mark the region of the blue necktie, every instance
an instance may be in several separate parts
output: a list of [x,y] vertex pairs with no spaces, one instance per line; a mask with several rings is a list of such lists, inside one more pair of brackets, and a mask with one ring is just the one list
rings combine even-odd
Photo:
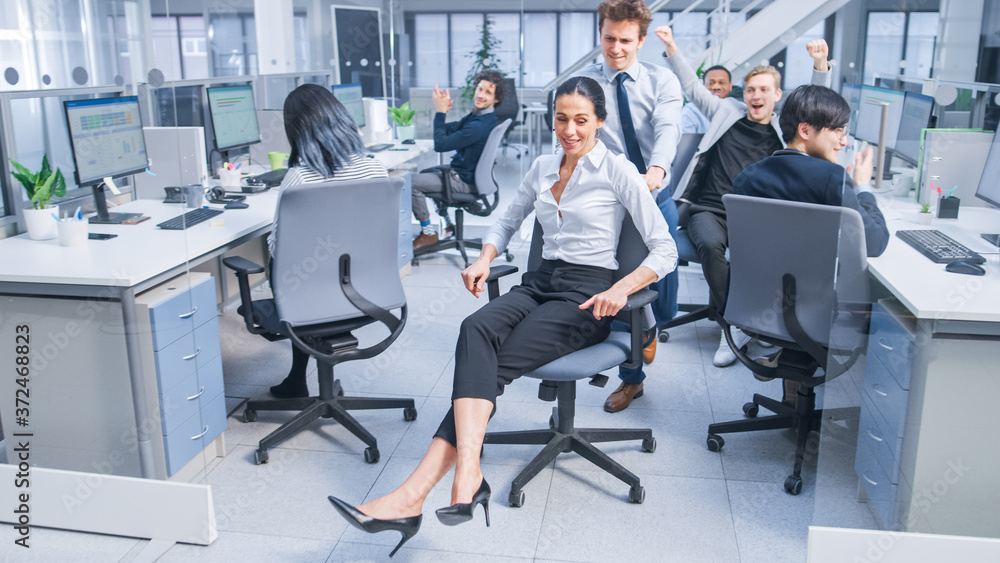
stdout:
[[639,147],[639,145],[630,110],[628,95],[623,84],[628,73],[622,72],[616,76],[617,92],[617,101],[619,117],[621,123],[627,155],[630,161],[634,163],[641,174],[645,174],[647,169]]

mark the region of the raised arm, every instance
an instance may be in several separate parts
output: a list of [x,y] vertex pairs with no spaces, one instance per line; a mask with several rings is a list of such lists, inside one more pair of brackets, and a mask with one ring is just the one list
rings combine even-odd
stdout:
[[673,36],[672,29],[668,26],[662,26],[656,29],[656,34],[664,44],[667,63],[676,75],[683,90],[684,95],[702,111],[710,120],[723,102],[706,88],[694,70],[679,51]]
[[831,66],[828,61],[829,49],[825,40],[821,39],[817,39],[809,42],[806,46],[807,51],[814,62],[811,84],[829,87],[832,83],[832,77]]
[[657,100],[652,113],[652,120],[655,130],[655,137],[653,149],[645,178],[647,186],[651,191],[663,186],[675,156],[681,133],[681,115],[683,104],[683,98],[679,82],[674,74],[667,72],[669,76],[665,82],[657,85]]

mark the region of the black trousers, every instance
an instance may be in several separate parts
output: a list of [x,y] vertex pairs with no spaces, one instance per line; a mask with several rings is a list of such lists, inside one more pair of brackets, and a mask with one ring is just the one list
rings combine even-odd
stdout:
[[[569,353],[603,341],[609,335],[611,318],[595,319],[591,311],[578,309],[580,304],[611,287],[613,271],[597,267],[576,265],[561,261],[544,260],[539,270],[524,273],[521,284],[466,318],[462,323],[456,348],[454,380],[452,398],[481,398],[495,403],[505,386],[518,377]],[[435,435],[456,446],[456,433],[453,407],[446,415]]]
[[687,227],[689,239],[697,251],[710,292],[709,307],[709,317],[721,323],[721,313],[725,310],[729,272],[729,263],[725,256],[728,244],[728,231],[725,217],[709,211],[699,211],[691,214],[688,220]]

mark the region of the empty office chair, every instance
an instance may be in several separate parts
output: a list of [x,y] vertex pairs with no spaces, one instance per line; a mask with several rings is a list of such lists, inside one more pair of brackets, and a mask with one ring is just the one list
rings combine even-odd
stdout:
[[[681,136],[671,168],[670,186],[662,191],[659,197],[673,197],[676,193],[680,179],[693,158],[703,137],[702,133],[685,133]],[[665,325],[659,328],[659,340],[666,343],[669,338],[668,329],[695,322],[708,317],[708,304],[686,303],[678,303],[678,311],[686,314],[676,316]],[[700,257],[688,237],[685,229],[678,228],[675,238],[679,260],[679,266],[686,265],[691,263],[700,264]],[[678,203],[679,208],[684,204]]]
[[[592,442],[613,442],[642,439],[642,452],[654,452],[657,444],[650,429],[596,429],[575,427],[576,381],[591,377],[591,384],[603,387],[609,379],[599,372],[621,365],[633,368],[642,365],[642,349],[649,343],[642,341],[643,319],[641,307],[654,301],[657,293],[649,289],[643,289],[631,295],[625,308],[618,314],[617,319],[631,324],[631,332],[611,332],[609,337],[603,342],[559,358],[522,376],[542,380],[539,389],[539,399],[558,402],[550,418],[549,429],[486,433],[484,444],[515,444],[544,445],[543,449],[512,482],[509,500],[510,506],[521,507],[525,499],[523,487],[562,452],[575,452],[630,486],[628,500],[634,503],[643,503],[645,493],[638,477],[594,446]],[[626,213],[617,252],[618,270],[615,281],[637,268],[649,251]],[[502,265],[493,267],[487,281],[490,300],[499,296],[499,278],[517,272],[516,266]],[[541,264],[542,228],[536,220],[527,267],[531,271]]]
[[[447,216],[449,209],[455,208],[455,229],[453,237],[445,238],[436,243],[415,249],[413,264],[419,264],[419,257],[448,249],[458,249],[467,268],[470,264],[466,248],[482,249],[481,239],[465,239],[464,226],[464,215],[466,211],[478,216],[489,216],[499,203],[498,185],[494,173],[497,148],[511,120],[507,120],[498,124],[489,135],[475,170],[475,183],[476,193],[460,193],[451,191],[450,180],[450,166],[442,165],[421,171],[424,172],[440,171],[439,175],[442,179],[442,192],[425,194],[434,201],[439,215]],[[509,262],[514,257],[505,251],[505,257]]]
[[[319,397],[248,401],[243,420],[253,423],[259,410],[300,411],[296,415],[260,441],[254,457],[258,464],[268,462],[267,449],[300,431],[317,418],[333,418],[369,446],[364,453],[366,461],[373,464],[380,458],[376,440],[347,410],[402,408],[404,421],[416,419],[414,400],[344,396],[340,381],[334,378],[334,366],[343,362],[370,358],[384,351],[400,334],[406,321],[406,302],[397,268],[399,207],[403,178],[389,178],[294,185],[282,191],[278,204],[278,231],[271,280],[274,298],[251,301],[249,275],[264,273],[264,268],[242,257],[226,257],[223,264],[236,271],[240,289],[241,305],[238,312],[244,318],[247,330],[272,341],[289,338],[295,346],[315,357],[318,365]],[[352,331],[378,321],[390,331],[388,337],[363,349]],[[390,311],[400,309],[398,318]]]
[[[707,443],[709,450],[719,451],[724,443],[721,433],[791,428],[797,433],[793,473],[784,482],[785,490],[796,495],[802,490],[801,470],[808,433],[819,430],[824,411],[815,409],[815,387],[846,372],[852,366],[866,346],[868,319],[865,311],[870,308],[864,228],[861,216],[854,209],[729,194],[724,196],[730,236],[730,284],[724,316],[726,339],[740,361],[757,375],[797,382],[799,386],[794,407],[758,394],[742,408],[748,419],[709,425]],[[773,367],[763,365],[746,356],[746,347],[736,349],[732,336],[732,326],[782,348]],[[760,405],[777,414],[756,418]],[[827,410],[826,418],[837,418],[843,414]]]
[[523,125],[523,118],[519,119],[524,106],[519,102],[516,90],[516,83],[514,79],[504,79],[505,87],[505,93],[503,101],[495,107],[496,116],[499,121],[510,120],[510,123],[506,129],[502,139],[503,153],[505,155],[508,148],[514,149],[517,158],[521,158],[522,152],[527,155],[528,149],[525,145],[509,143],[508,137],[513,128],[518,126]]

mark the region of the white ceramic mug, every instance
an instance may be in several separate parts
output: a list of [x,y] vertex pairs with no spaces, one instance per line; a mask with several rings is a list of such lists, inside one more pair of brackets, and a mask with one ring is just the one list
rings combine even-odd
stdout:
[[89,223],[86,219],[82,220],[68,219],[58,221],[57,225],[58,239],[61,246],[80,246],[85,244],[88,239]]

